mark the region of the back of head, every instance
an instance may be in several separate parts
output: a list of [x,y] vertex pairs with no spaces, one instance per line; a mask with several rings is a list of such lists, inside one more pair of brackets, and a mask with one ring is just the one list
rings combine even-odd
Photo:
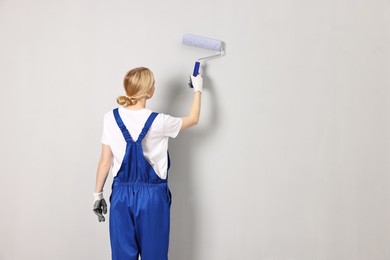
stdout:
[[154,76],[151,70],[147,68],[143,67],[139,67],[130,70],[126,74],[123,81],[124,87],[127,96],[119,96],[117,99],[117,103],[123,106],[135,105],[139,99],[148,97],[148,91],[153,87],[154,83]]

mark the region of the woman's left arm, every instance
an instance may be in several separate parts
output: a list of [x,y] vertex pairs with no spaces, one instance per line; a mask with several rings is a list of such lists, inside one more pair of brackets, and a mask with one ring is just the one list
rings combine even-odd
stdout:
[[95,193],[98,193],[102,191],[106,180],[110,170],[113,159],[113,154],[109,145],[103,144],[102,145],[102,149],[101,154],[98,165],[96,179]]

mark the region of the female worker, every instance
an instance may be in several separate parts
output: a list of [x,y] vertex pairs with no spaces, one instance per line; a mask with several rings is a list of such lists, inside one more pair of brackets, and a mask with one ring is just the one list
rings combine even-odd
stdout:
[[181,118],[154,112],[146,108],[146,100],[152,97],[155,90],[153,73],[147,68],[139,67],[131,70],[124,76],[124,87],[126,95],[117,98],[117,103],[121,106],[110,111],[105,114],[102,138],[102,149],[97,171],[93,210],[98,217],[99,222],[105,220],[103,214],[107,214],[107,204],[103,197],[103,188],[111,166],[113,175],[112,192],[110,196],[109,225],[112,260],[138,260],[139,254],[143,260],[168,260],[171,195],[168,185],[168,172],[170,165],[168,150],[168,137],[174,138],[182,131],[197,124],[199,117],[203,81],[201,75],[190,77],[194,88],[194,97],[189,115]]

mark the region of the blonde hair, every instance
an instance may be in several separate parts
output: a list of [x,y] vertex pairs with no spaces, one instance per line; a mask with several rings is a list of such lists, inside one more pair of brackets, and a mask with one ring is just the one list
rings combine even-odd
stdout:
[[126,96],[119,96],[117,99],[117,103],[123,106],[134,105],[138,102],[139,99],[144,98],[148,96],[148,92],[153,86],[155,81],[153,73],[147,68],[143,67],[139,67],[131,70],[127,72],[124,78],[123,83],[126,94]]

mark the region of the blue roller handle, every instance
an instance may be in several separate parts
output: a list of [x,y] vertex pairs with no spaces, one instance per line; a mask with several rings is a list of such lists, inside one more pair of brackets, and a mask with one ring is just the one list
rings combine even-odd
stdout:
[[195,62],[194,71],[193,72],[193,76],[196,77],[199,73],[200,62],[196,61],[198,62]]

